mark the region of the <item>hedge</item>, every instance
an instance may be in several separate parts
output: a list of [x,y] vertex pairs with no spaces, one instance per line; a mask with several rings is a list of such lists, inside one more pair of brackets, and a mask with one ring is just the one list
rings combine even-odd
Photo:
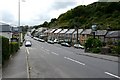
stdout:
[[16,52],[18,51],[19,47],[19,46],[18,42],[13,42],[9,43],[9,39],[2,36],[0,36],[0,41],[1,39],[0,43],[0,47],[2,51],[2,53],[0,57],[2,56],[2,61],[1,61],[3,65],[4,63],[4,61],[9,59],[10,55],[11,55]]
[[9,53],[12,54],[18,51],[19,47],[19,46],[18,42],[11,42],[9,45]]
[[2,46],[1,45],[2,49],[2,63],[4,63],[4,61],[8,59],[10,55],[9,50],[9,39],[4,37],[0,37],[1,38]]

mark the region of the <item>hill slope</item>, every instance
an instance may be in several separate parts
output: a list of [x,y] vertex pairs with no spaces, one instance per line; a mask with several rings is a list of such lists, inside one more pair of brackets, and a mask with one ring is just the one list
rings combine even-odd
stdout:
[[53,21],[51,18],[51,22],[48,23],[48,27],[54,27],[69,28],[75,28],[75,26],[79,27],[80,28],[91,28],[92,23],[93,24],[97,24],[99,27],[99,29],[107,29],[109,27],[113,30],[117,30],[119,29],[120,31],[120,2],[108,2],[110,3],[104,2],[96,2],[94,3],[86,6],[82,5],[78,6],[73,9],[70,10],[65,13],[62,14],[56,19]]

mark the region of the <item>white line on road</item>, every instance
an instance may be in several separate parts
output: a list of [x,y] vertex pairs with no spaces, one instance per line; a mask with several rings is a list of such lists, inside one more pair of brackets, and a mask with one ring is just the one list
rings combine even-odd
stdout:
[[120,79],[120,77],[108,72],[105,72],[105,74],[107,74],[116,78]]
[[64,58],[72,61],[82,65],[86,65],[85,64],[75,60],[68,57],[64,57]]
[[48,53],[50,50],[46,49],[45,49]]
[[28,48],[26,48],[27,53],[30,54]]
[[52,54],[58,55],[60,55],[54,52],[52,52]]

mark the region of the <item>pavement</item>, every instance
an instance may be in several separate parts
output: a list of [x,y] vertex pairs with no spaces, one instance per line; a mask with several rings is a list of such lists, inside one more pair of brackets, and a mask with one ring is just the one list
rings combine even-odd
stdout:
[[106,55],[102,54],[89,53],[87,53],[87,52],[83,54],[79,53],[78,54],[78,55],[82,55],[92,57],[102,59],[112,61],[116,62],[120,62],[120,58],[115,56]]
[[12,56],[10,58],[5,64],[4,66],[3,64],[2,71],[2,78],[27,78],[27,74],[26,71],[27,73],[26,69],[27,71],[26,66],[26,60],[25,51],[24,47],[21,47],[19,51]]

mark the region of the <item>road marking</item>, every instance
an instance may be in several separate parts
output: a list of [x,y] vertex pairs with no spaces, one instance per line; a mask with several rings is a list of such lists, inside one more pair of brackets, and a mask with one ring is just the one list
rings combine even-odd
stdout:
[[27,53],[30,54],[28,48],[26,48]]
[[52,52],[52,54],[58,55],[60,55],[54,52]]
[[85,64],[78,61],[70,58],[68,57],[64,57],[64,58],[72,61],[82,65],[86,65]]
[[46,49],[45,49],[48,53],[50,50]]
[[120,77],[108,72],[105,72],[105,74],[107,74],[116,78],[120,79]]

